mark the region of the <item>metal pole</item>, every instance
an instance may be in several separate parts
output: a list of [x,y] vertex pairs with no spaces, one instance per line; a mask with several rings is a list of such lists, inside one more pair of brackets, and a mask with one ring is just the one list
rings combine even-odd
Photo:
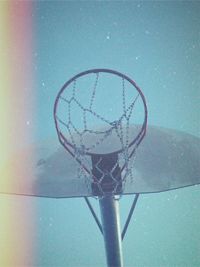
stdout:
[[110,267],[123,267],[122,246],[120,223],[119,206],[118,200],[116,200],[114,196],[108,195],[110,196],[105,196],[99,199],[100,210],[101,212],[102,224],[104,240],[106,254],[107,262],[107,266]]

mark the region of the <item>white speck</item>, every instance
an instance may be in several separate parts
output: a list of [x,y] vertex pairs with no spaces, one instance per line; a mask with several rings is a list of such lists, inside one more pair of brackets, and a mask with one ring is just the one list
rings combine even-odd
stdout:
[[139,58],[139,56],[136,56],[135,59],[138,60]]
[[137,4],[137,8],[140,8],[142,6],[139,4]]
[[109,32],[106,37],[107,40],[110,40],[111,37]]
[[45,83],[43,82],[42,81],[42,86],[45,87]]
[[29,125],[30,125],[30,121],[27,121],[26,124]]

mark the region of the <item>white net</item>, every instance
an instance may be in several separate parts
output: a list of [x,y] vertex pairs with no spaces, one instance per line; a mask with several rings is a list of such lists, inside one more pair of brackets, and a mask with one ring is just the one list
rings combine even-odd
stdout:
[[[80,164],[77,173],[78,177],[83,178],[88,187],[88,190],[92,190],[93,195],[114,194],[122,194],[127,175],[133,177],[132,170],[133,154],[135,154],[135,150],[145,134],[146,124],[146,106],[144,98],[139,88],[126,76],[113,71],[107,71],[97,70],[83,73],[76,76],[66,83],[59,93],[56,100],[54,112],[56,127],[60,141],[65,148],[70,152]],[[136,126],[130,131],[130,123]]]

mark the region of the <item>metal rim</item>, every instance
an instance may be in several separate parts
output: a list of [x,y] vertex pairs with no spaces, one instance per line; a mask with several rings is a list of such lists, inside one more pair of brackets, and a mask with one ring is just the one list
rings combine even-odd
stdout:
[[[63,92],[67,87],[69,85],[75,80],[80,77],[93,73],[109,73],[120,77],[126,80],[134,86],[134,87],[138,92],[142,100],[144,108],[144,121],[138,134],[130,143],[128,147],[130,147],[135,144],[139,145],[143,138],[146,132],[147,122],[147,116],[148,114],[146,101],[143,93],[139,86],[136,83],[136,82],[124,74],[120,72],[110,69],[98,68],[100,69],[92,69],[85,71],[82,72],[74,76],[65,83],[60,90],[57,95],[56,98],[54,105],[54,110],[53,112],[55,125],[59,140],[62,144],[67,150],[70,154],[75,155],[68,149],[67,145],[74,149],[76,148],[66,139],[66,138],[59,130],[58,123],[56,117],[58,102],[60,97]],[[111,154],[120,153],[123,151],[123,148],[120,149],[110,153],[106,153],[107,155]],[[97,153],[87,152],[84,154],[89,155],[101,155],[101,153]],[[64,140],[64,144],[62,141],[60,135]]]

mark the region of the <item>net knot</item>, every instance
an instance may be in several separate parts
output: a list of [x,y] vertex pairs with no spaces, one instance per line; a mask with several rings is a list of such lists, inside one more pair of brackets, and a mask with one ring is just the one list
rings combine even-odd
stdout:
[[118,129],[120,122],[120,120],[116,120],[112,122],[111,121],[111,126],[116,129]]
[[84,156],[86,153],[86,148],[83,144],[79,147],[75,147],[75,148],[74,152],[77,157]]

